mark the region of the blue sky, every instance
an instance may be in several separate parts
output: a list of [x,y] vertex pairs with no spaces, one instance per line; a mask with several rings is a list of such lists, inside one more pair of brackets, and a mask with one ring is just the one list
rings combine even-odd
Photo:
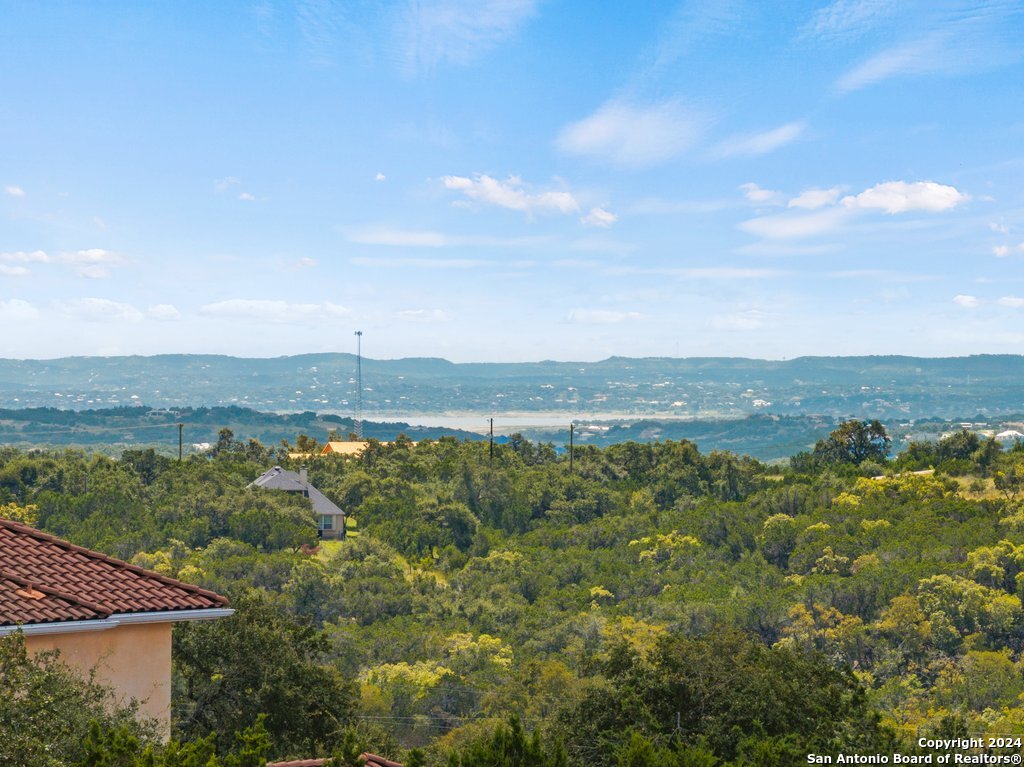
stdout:
[[794,356],[898,353],[935,356],[1024,351],[1024,15],[1020,2],[848,0],[776,3],[735,1],[613,3],[501,0],[25,3],[0,0],[0,316],[0,357],[187,352],[264,356],[353,349],[357,328],[369,357],[440,356],[455,360],[601,359],[609,356]]

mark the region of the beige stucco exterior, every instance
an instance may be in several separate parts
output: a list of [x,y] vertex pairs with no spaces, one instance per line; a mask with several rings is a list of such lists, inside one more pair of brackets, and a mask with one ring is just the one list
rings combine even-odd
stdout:
[[135,698],[140,704],[140,716],[158,720],[164,741],[170,737],[171,674],[171,622],[151,623],[123,624],[106,630],[53,634],[26,635],[25,640],[27,649],[32,653],[56,649],[65,663],[87,675],[94,668],[97,681],[112,688],[122,703]]

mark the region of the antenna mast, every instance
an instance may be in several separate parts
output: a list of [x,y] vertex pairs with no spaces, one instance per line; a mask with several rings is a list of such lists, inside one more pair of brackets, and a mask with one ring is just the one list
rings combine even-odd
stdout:
[[361,338],[363,334],[362,330],[358,330],[354,332],[357,339],[357,383],[355,431],[358,438],[362,440],[362,429],[363,425],[362,412],[362,395],[361,358]]

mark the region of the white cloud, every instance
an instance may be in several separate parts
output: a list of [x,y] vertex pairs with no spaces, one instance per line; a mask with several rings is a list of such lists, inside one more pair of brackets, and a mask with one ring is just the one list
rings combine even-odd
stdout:
[[644,168],[670,160],[684,153],[700,140],[710,122],[709,118],[673,100],[644,106],[638,106],[619,101],[609,101],[591,115],[562,129],[555,143],[562,152],[589,157],[627,168]]
[[40,313],[32,304],[20,299],[11,299],[7,301],[0,301],[0,320],[11,321],[28,321],[37,319]]
[[213,182],[215,190],[219,192],[224,192],[233,186],[239,185],[241,182],[239,178],[233,176],[229,176],[222,179],[218,179]]
[[5,193],[9,196],[19,198],[23,198],[26,194],[24,190],[20,187],[15,185],[8,185],[4,187]]
[[59,302],[53,302],[54,307],[68,315],[78,320],[90,322],[128,322],[135,323],[143,320],[143,314],[138,309],[131,305],[106,299],[90,297]]
[[811,210],[835,204],[843,190],[842,187],[837,186],[829,189],[809,189],[804,191],[789,201],[787,207],[805,209]]
[[375,267],[391,269],[406,267],[428,269],[460,269],[480,267],[494,263],[488,261],[476,259],[454,259],[450,258],[440,259],[398,258],[374,258],[356,257],[349,260],[351,264],[358,266]]
[[243,192],[238,195],[238,199],[244,201],[255,201],[256,197],[252,194],[248,192]]
[[760,204],[769,204],[774,205],[781,204],[782,195],[780,192],[762,188],[754,182],[748,182],[738,187],[743,191],[746,198],[752,202]]
[[841,202],[847,209],[878,209],[890,214],[914,211],[940,212],[954,208],[970,199],[969,195],[960,192],[954,187],[929,181],[908,183],[903,181],[894,181],[879,184],[857,195],[844,197]]
[[1024,308],[1024,297],[1006,296],[998,299],[998,304],[1004,306],[1015,308]]
[[767,154],[797,139],[805,130],[806,124],[802,122],[791,122],[770,130],[755,134],[731,137],[720,143],[711,151],[712,156],[724,158],[729,157],[749,157]]
[[313,268],[317,266],[317,262],[315,259],[308,257],[302,257],[295,262],[295,266],[301,268]]
[[47,263],[51,261],[50,257],[43,251],[38,250],[30,252],[23,251],[11,252],[0,252],[0,261],[20,263]]
[[642,317],[640,313],[631,311],[627,312],[621,311],[594,309],[574,309],[569,314],[568,318],[570,322],[582,324],[615,324],[638,319]]
[[711,319],[711,325],[715,328],[720,330],[735,331],[751,331],[764,326],[765,314],[758,310],[749,310],[726,315],[720,315],[716,316]]
[[396,316],[401,319],[418,322],[439,322],[451,320],[451,315],[446,311],[439,309],[409,309],[396,312]]
[[840,228],[845,221],[847,213],[840,209],[832,208],[808,214],[785,214],[759,217],[742,222],[738,227],[749,233],[769,239],[798,239],[817,236],[831,233]]
[[579,220],[586,225],[602,228],[608,228],[614,224],[618,219],[617,215],[601,208],[592,208],[588,214]]
[[894,0],[837,0],[815,13],[805,29],[804,33],[827,39],[858,35],[873,28],[895,12],[900,5]]
[[294,304],[281,300],[239,299],[230,299],[201,306],[199,312],[205,316],[280,324],[308,322],[326,318],[345,317],[351,314],[351,309],[329,302],[314,304]]
[[980,303],[979,299],[972,295],[968,295],[958,294],[951,300],[960,307],[971,309],[976,308]]
[[991,231],[996,233],[1005,235],[1009,233],[1009,227],[1004,224],[997,222],[990,222],[988,226]]
[[435,248],[454,244],[449,236],[442,233],[431,231],[414,231],[379,228],[370,228],[351,233],[348,237],[348,241],[359,244],[392,246],[405,247],[426,247]]
[[386,226],[373,226],[350,231],[346,235],[349,242],[358,244],[403,247],[431,248],[446,247],[523,247],[540,245],[550,240],[547,236],[500,237],[481,235],[467,236],[455,235],[429,230],[410,230],[398,229]]
[[109,266],[123,263],[123,258],[117,253],[103,249],[94,248],[90,249],[61,253],[60,260],[64,263],[71,265],[77,274],[81,277],[89,279],[102,279],[110,276]]
[[379,182],[382,182],[386,180],[386,175],[382,173],[378,172],[375,176],[375,180]]
[[30,270],[23,266],[12,266],[5,264],[0,264],[0,275],[11,277],[22,277],[30,275]]
[[1000,245],[992,247],[993,254],[997,257],[1001,258],[1005,257],[1009,254],[1010,250],[1009,246],[1005,245]]
[[148,307],[147,313],[151,318],[162,321],[173,321],[181,318],[181,312],[174,306],[170,304],[159,304]]
[[905,74],[923,74],[948,69],[951,65],[943,48],[945,35],[933,35],[899,45],[877,54],[843,75],[836,83],[835,87],[841,94],[858,90],[894,76]]
[[486,175],[478,174],[473,179],[459,176],[446,176],[441,179],[447,189],[459,192],[472,199],[510,209],[530,213],[536,211],[569,214],[580,210],[579,203],[571,193],[562,191],[550,191],[531,194],[524,189],[523,181],[518,176],[511,176],[503,182]]
[[399,12],[396,34],[402,67],[410,73],[428,71],[443,62],[459,65],[468,64],[490,49],[514,35],[522,24],[533,15],[538,0],[406,0]]

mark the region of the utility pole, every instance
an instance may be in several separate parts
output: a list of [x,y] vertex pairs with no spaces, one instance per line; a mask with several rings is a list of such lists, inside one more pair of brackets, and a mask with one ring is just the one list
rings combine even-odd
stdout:
[[179,422],[177,425],[178,429],[178,461],[181,462],[182,461],[183,447],[183,428],[184,424]]
[[572,475],[574,470],[574,425],[572,422],[570,426],[569,460],[570,462],[570,475]]
[[355,431],[358,438],[362,440],[362,390],[361,367],[361,338],[363,334],[362,330],[358,330],[354,332],[357,339],[357,386],[356,409]]
[[489,441],[489,465],[493,465],[494,443],[493,424],[494,418],[489,419],[490,424]]

